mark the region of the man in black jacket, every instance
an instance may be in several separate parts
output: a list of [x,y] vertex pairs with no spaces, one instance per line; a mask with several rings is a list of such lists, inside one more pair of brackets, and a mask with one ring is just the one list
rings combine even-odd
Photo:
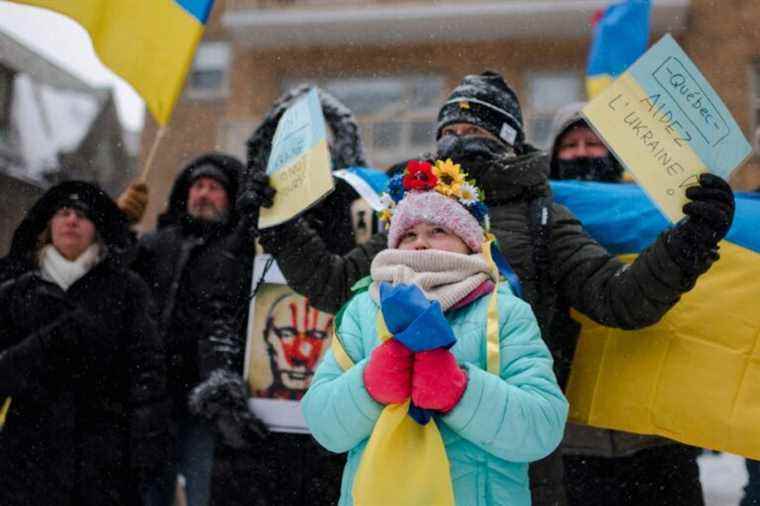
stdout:
[[[531,304],[554,360],[559,383],[566,382],[580,327],[569,315],[571,306],[604,325],[628,329],[642,328],[658,321],[717,259],[717,244],[725,235],[733,219],[733,193],[722,179],[707,174],[700,177],[700,185],[687,190],[687,196],[693,200],[684,207],[686,218],[664,233],[630,265],[625,265],[592,239],[569,210],[553,201],[547,179],[549,159],[525,142],[521,110],[515,93],[497,73],[466,76],[439,111],[437,157],[460,163],[485,193],[485,202],[490,207],[491,229],[501,245],[506,259],[520,278],[525,300]],[[309,298],[313,306],[333,313],[350,298],[352,284],[368,274],[372,258],[387,245],[387,238],[381,233],[345,255],[330,254],[307,223],[298,219],[262,233],[263,248],[274,255],[290,286]],[[531,466],[533,503],[539,506],[566,504],[561,459],[557,454]],[[245,201],[269,205],[273,196],[264,176],[250,179],[249,197]]]
[[186,492],[192,505],[208,505],[216,435],[222,436],[229,445],[240,446],[258,426],[246,408],[247,388],[239,374],[242,369],[243,342],[242,321],[250,283],[254,246],[244,219],[240,220],[232,205],[238,193],[238,178],[243,166],[238,160],[222,154],[210,153],[195,159],[178,176],[171,191],[168,209],[159,219],[157,230],[140,239],[133,267],[147,282],[155,298],[159,330],[167,346],[169,386],[173,401],[173,417],[178,432],[176,457],[154,488],[152,502],[158,504],[171,504],[176,474],[181,473],[186,479]]

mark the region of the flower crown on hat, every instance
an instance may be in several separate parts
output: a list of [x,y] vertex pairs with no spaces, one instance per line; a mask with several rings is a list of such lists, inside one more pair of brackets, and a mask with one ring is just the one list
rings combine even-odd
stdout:
[[468,176],[459,164],[454,163],[450,158],[446,160],[437,160],[433,163],[425,161],[413,160],[409,161],[403,173],[397,175],[390,179],[388,191],[381,196],[381,201],[383,208],[379,213],[379,218],[389,225],[397,205],[406,196],[407,192],[421,192],[434,191],[458,202],[474,217],[485,232],[489,232],[490,226],[487,206],[483,201],[483,193]]

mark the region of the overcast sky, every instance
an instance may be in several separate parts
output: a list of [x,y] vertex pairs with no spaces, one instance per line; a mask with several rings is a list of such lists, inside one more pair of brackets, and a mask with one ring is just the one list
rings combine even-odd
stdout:
[[134,130],[142,129],[144,110],[144,105],[141,99],[130,86],[101,64],[94,52],[89,38],[84,29],[67,17],[45,10],[12,3],[0,0],[0,29],[43,55],[50,60],[89,83],[98,86],[114,86],[119,114],[125,127]]

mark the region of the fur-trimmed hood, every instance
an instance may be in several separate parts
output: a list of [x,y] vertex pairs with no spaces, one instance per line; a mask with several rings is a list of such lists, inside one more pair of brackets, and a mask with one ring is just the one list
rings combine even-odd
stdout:
[[187,200],[194,170],[204,165],[213,165],[228,177],[229,183],[226,188],[230,205],[230,216],[228,224],[233,225],[237,222],[237,215],[234,209],[239,187],[239,180],[243,167],[242,163],[236,158],[222,153],[212,152],[200,156],[189,163],[180,173],[175,180],[171,190],[167,210],[158,217],[158,229],[180,223],[187,214]]
[[[359,129],[350,110],[336,98],[320,88],[316,88],[318,92],[323,112],[326,122],[333,134],[330,150],[335,170],[342,169],[353,166],[368,166],[359,134]],[[246,176],[253,171],[265,172],[271,149],[271,145],[277,125],[284,112],[298,99],[310,91],[313,86],[305,85],[292,89],[279,97],[268,114],[254,131],[247,142],[247,159]]]
[[[577,124],[588,124],[581,114],[581,111],[587,102],[574,102],[561,107],[554,116],[550,131],[550,137],[551,143],[549,151],[550,156],[549,175],[550,179],[559,179],[559,174],[556,155],[559,147],[558,142],[561,136],[571,128]],[[609,156],[611,162],[619,171],[622,175],[622,168],[616,157],[611,154]]]
[[35,265],[34,255],[38,249],[40,236],[59,207],[61,201],[74,193],[90,210],[88,215],[95,226],[99,236],[109,251],[109,256],[120,256],[128,250],[133,242],[127,219],[108,194],[94,184],[83,181],[72,180],[63,182],[50,188],[40,198],[28,211],[14,233],[8,258],[17,264],[20,271],[28,270]]

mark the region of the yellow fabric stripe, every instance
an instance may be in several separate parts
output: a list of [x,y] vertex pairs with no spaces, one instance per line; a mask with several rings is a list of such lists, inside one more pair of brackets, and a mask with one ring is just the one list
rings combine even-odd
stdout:
[[[723,240],[720,251],[721,257],[697,283],[657,324],[637,331],[629,331],[604,327],[579,314],[573,314],[582,324],[582,332],[574,358],[566,395],[571,403],[570,418],[573,422],[643,434],[656,434],[699,447],[712,448],[760,460],[760,312],[757,305],[757,295],[760,291],[760,259],[757,253]],[[630,262],[636,255],[626,255],[623,259]]]
[[344,348],[341,340],[334,328],[330,348],[338,364],[344,372],[349,369],[355,364],[347,353]]
[[103,63],[131,84],[146,102],[148,108],[158,123],[163,125],[168,122],[175,104],[180,95],[198,43],[204,31],[204,26],[172,0],[12,0],[18,3],[31,5],[55,11],[71,18],[86,29],[93,42],[94,49]]
[[0,431],[4,427],[9,409],[11,404],[11,397],[6,397],[2,406],[0,409]]
[[419,506],[423,505],[440,506],[454,506],[454,495],[449,463],[444,444],[436,423],[432,421],[422,427],[408,415],[410,400],[403,403],[386,406],[377,421],[361,460],[354,481],[352,492],[355,506]]
[[500,376],[500,351],[499,328],[499,313],[498,298],[499,300],[498,287],[499,282],[498,278],[493,293],[490,298],[488,306],[487,317],[487,371],[493,375]]
[[383,342],[392,337],[385,323],[384,318],[382,314],[382,311],[378,311],[376,321],[376,330],[378,339]]
[[613,82],[612,76],[605,74],[604,75],[592,76],[586,76],[586,86],[587,96],[589,100],[593,99]]
[[486,333],[487,337],[486,346],[487,372],[500,376],[500,350],[498,293],[500,278],[499,270],[492,257],[491,249],[494,239],[489,239],[483,244],[482,249],[483,254],[492,272],[495,283],[494,291],[490,298],[487,311]]

